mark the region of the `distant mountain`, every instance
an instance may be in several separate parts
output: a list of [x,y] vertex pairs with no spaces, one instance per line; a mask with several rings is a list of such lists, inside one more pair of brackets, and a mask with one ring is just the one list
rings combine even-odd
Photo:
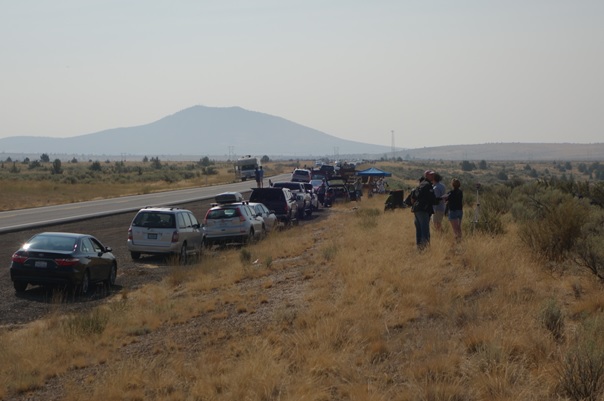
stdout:
[[194,106],[149,124],[133,127],[117,128],[69,138],[61,138],[22,136],[0,139],[0,152],[4,153],[124,155],[150,156],[167,155],[228,155],[232,153],[240,155],[280,155],[292,157],[333,155],[335,150],[340,154],[383,154],[391,151],[390,147],[363,143],[338,138],[276,116],[246,110],[239,107],[219,108],[200,106]]
[[[237,107],[219,108],[200,106],[194,106],[148,124],[134,127],[116,128],[69,138],[19,136],[0,139],[0,159],[5,160],[7,156],[18,159],[26,157],[35,160],[43,153],[63,159],[121,159],[140,160],[144,156],[152,157],[156,156],[163,160],[197,160],[205,155],[219,160],[238,155],[267,155],[273,159],[286,158],[315,158],[338,155],[342,158],[354,158],[377,159],[384,157],[391,158],[393,154],[390,147],[345,140],[282,118]],[[394,155],[403,159],[454,160],[604,160],[604,144],[580,144],[495,143],[491,144],[443,146],[414,149],[397,149]]]

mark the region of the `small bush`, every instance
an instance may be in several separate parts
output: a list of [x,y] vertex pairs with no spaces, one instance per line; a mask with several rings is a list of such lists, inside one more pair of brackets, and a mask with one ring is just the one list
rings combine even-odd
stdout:
[[249,264],[251,262],[252,256],[251,252],[246,248],[242,248],[240,252],[240,260],[245,266],[245,264]]
[[555,299],[551,299],[547,304],[542,311],[541,316],[541,320],[546,329],[550,332],[556,341],[560,341],[563,337],[564,325],[563,315],[559,305],[558,304]]
[[575,340],[575,344],[569,349],[562,359],[558,368],[559,388],[560,392],[571,399],[576,401],[585,400],[601,400],[604,393],[604,343],[601,338],[601,334],[604,329],[604,324],[599,320],[595,320],[587,322],[583,329],[577,336]]

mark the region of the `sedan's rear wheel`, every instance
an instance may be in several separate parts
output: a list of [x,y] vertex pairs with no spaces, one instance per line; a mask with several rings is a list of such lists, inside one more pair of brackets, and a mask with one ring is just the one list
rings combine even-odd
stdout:
[[27,282],[19,281],[15,281],[14,283],[13,281],[14,288],[17,293],[20,293],[25,292],[26,289],[28,284]]
[[131,257],[133,260],[137,260],[140,259],[141,255],[141,253],[137,252],[131,252]]
[[81,282],[79,286],[79,290],[80,294],[85,295],[89,294],[90,288],[90,278],[88,270],[86,270],[84,274]]

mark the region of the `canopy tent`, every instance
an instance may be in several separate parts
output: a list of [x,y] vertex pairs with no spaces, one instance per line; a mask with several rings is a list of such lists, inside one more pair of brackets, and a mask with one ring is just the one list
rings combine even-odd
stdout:
[[384,171],[374,167],[372,167],[365,170],[360,171],[356,173],[357,176],[372,177],[390,177],[392,174],[389,172]]

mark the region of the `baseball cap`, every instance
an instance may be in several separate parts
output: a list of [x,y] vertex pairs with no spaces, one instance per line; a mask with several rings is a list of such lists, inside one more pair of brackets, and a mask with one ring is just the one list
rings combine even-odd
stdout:
[[426,170],[424,173],[424,176],[430,175],[434,175],[435,174],[434,171],[430,170]]

